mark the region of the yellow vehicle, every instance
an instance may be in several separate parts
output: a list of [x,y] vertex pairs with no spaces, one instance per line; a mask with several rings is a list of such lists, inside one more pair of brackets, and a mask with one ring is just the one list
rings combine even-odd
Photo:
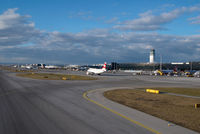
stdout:
[[185,76],[190,77],[194,77],[192,72],[187,71],[186,73],[185,71]]
[[161,76],[165,74],[161,71],[159,70],[157,70],[153,73],[156,75],[161,75]]
[[188,77],[195,77],[191,74],[187,74],[189,75],[185,75]]

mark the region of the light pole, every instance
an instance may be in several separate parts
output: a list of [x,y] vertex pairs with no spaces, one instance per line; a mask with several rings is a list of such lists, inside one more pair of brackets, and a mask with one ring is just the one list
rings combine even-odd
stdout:
[[160,53],[160,71],[162,71],[162,55]]
[[190,71],[192,71],[192,60],[190,63]]

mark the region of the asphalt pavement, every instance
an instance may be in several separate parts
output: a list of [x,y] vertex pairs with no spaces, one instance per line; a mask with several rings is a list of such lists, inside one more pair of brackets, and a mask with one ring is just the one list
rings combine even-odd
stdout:
[[121,117],[116,115],[109,111],[83,98],[83,93],[87,91],[100,88],[131,87],[168,86],[180,86],[189,87],[193,86],[198,88],[199,84],[198,80],[192,81],[185,81],[179,80],[176,82],[173,80],[158,80],[153,81],[140,77],[135,77],[131,75],[121,74],[113,74],[107,73],[100,76],[100,80],[84,81],[69,81],[47,80],[37,80],[28,78],[24,78],[15,76],[16,74],[0,70],[0,120],[1,118],[0,127],[0,134],[150,134],[152,132],[145,128],[133,123]]

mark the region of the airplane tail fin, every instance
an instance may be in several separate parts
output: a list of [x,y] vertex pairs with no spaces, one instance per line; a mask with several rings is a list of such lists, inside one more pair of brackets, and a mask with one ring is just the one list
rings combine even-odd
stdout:
[[108,63],[105,62],[102,68],[102,70],[106,71],[106,64]]
[[175,72],[179,71],[178,70],[177,66],[175,66],[173,70]]

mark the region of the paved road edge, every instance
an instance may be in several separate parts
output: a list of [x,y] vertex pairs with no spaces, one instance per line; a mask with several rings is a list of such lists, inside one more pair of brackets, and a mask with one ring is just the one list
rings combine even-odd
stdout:
[[84,98],[89,101],[107,110],[125,119],[133,123],[146,129],[151,132],[155,133],[156,134],[162,134],[156,130],[153,129],[147,126],[146,126],[143,124],[128,117],[122,114],[107,107],[91,99],[86,95],[89,93],[94,91],[92,90],[90,90],[83,93],[83,98]]

